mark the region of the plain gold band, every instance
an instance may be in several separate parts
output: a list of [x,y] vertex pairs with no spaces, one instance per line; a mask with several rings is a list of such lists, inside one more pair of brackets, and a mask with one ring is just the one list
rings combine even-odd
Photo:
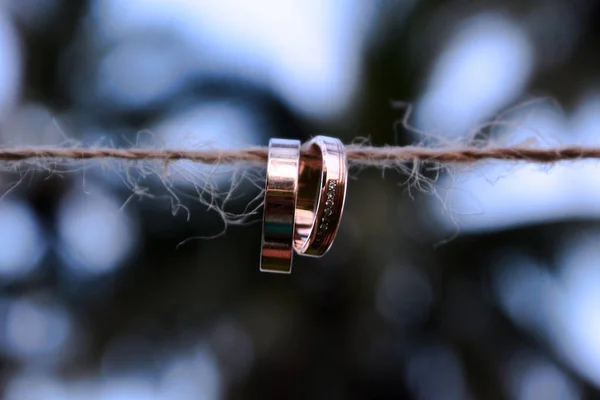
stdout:
[[299,162],[301,145],[300,141],[283,139],[271,139],[269,144],[264,205],[262,243],[260,266],[260,270],[264,272],[281,273],[290,273],[293,255],[293,243],[295,224],[296,203],[298,188]]

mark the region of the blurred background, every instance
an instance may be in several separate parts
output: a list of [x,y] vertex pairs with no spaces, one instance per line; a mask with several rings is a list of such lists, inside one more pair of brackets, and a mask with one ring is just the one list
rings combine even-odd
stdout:
[[[3,165],[0,186],[0,393],[7,400],[336,399],[600,399],[600,165],[594,160],[547,167],[489,162],[449,170],[419,169],[425,175],[418,182],[399,170],[353,169],[342,226],[331,252],[321,259],[295,258],[292,276],[259,274],[261,171],[205,167],[182,161],[167,166],[105,161],[81,164]],[[96,145],[194,148],[205,145],[231,148],[266,144],[271,136],[306,140],[319,132],[350,142],[364,136],[374,145],[473,143],[600,144],[599,3],[593,0],[329,0],[0,0],[0,142],[3,147],[30,145]]]

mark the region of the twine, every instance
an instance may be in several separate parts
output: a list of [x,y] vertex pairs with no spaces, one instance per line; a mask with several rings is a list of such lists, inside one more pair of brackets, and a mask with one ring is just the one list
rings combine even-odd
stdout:
[[[409,162],[432,162],[445,164],[466,163],[489,160],[522,161],[540,163],[554,163],[558,161],[600,158],[600,147],[592,146],[562,146],[550,148],[536,148],[520,146],[508,147],[491,147],[431,148],[414,146],[398,147],[379,147],[348,145],[346,149],[348,161],[351,165],[364,165],[391,166]],[[244,149],[202,149],[194,150],[172,149],[143,149],[135,148],[125,149],[105,147],[91,148],[24,147],[0,149],[0,161],[22,161],[42,159],[84,160],[103,159],[108,158],[126,160],[161,160],[165,162],[181,160],[186,160],[204,164],[217,164],[246,163],[264,165],[267,160],[268,147],[251,147]]]

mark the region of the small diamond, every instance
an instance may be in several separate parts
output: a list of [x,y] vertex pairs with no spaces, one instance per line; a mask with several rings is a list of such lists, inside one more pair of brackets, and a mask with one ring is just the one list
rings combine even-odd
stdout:
[[328,228],[328,224],[326,223],[324,223],[320,225],[319,228],[323,230],[327,230]]
[[325,208],[324,212],[327,216],[331,216],[333,214],[333,210],[330,208]]
[[337,185],[335,181],[333,181],[329,183],[329,187],[330,189],[334,189]]
[[321,218],[322,222],[329,222],[329,218],[326,216]]
[[335,193],[332,191],[331,191],[327,193],[327,198],[331,200],[332,199],[335,197]]
[[334,202],[330,200],[327,200],[325,203],[326,206],[330,207],[334,205]]

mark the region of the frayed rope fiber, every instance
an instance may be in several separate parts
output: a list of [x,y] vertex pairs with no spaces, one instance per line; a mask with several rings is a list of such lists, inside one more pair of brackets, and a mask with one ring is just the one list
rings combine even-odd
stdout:
[[[600,147],[588,146],[563,146],[548,148],[538,148],[521,146],[507,147],[495,147],[491,146],[481,147],[431,148],[414,146],[398,147],[379,147],[348,145],[346,149],[348,162],[353,165],[365,165],[390,166],[408,162],[469,163],[485,160],[523,161],[541,163],[551,163],[568,160],[600,158]],[[0,161],[22,161],[40,159],[88,160],[108,158],[141,161],[148,160],[160,160],[166,162],[180,160],[186,160],[206,164],[220,164],[239,163],[266,164],[268,147],[251,147],[244,149],[208,149],[188,150],[166,149],[143,149],[135,148],[125,149],[105,147],[97,148],[22,147],[0,149]]]

